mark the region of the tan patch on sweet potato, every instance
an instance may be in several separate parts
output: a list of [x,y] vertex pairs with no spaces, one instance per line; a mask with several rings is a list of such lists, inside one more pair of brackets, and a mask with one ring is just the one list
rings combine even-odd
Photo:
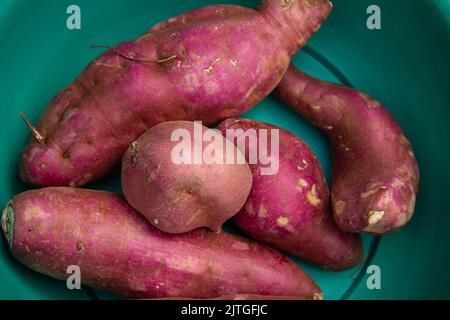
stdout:
[[396,221],[396,225],[400,227],[401,226],[405,225],[407,223],[409,214],[407,213],[409,212],[401,212],[397,217]]
[[399,188],[404,186],[405,184],[405,182],[397,178],[394,178],[392,183],[391,186],[395,188]]
[[169,200],[171,204],[176,204],[179,202],[186,201],[196,196],[199,192],[202,185],[200,182],[196,181],[185,184],[181,186],[182,190],[179,191],[173,199]]
[[194,213],[188,220],[186,223],[186,225],[190,225],[199,217],[205,213],[203,212],[205,212],[203,207],[199,207]]
[[410,165],[406,163],[397,168],[396,172],[399,176],[404,177],[410,177],[411,175],[412,169]]
[[153,168],[150,174],[147,179],[147,183],[151,183],[156,180],[160,172],[160,166],[159,164],[154,168]]
[[27,209],[24,214],[25,221],[28,221],[32,219],[42,217],[44,213],[43,212],[40,207],[34,207]]
[[136,279],[133,277],[129,277],[128,282],[129,288],[134,291],[141,292],[146,292],[147,290],[147,288],[144,283],[143,283],[137,279]]
[[369,212],[368,219],[369,224],[372,225],[379,223],[383,218],[385,213],[384,211],[374,210],[373,210]]
[[293,0],[281,0],[281,6],[284,10],[288,10],[293,4]]
[[277,220],[277,224],[282,227],[284,227],[288,225],[289,221],[289,219],[285,216],[280,216]]
[[138,143],[139,142],[135,141],[131,144],[130,149],[130,157],[133,168],[134,167],[136,166],[137,151],[137,147]]
[[311,189],[307,194],[307,199],[310,204],[316,207],[320,204],[321,200],[318,198],[317,193],[317,189],[315,184],[314,184]]
[[267,210],[264,205],[265,204],[261,204],[258,210],[258,217],[264,219],[262,218],[266,218],[267,214]]
[[297,186],[302,187],[300,188],[304,188],[308,187],[308,183],[305,179],[301,178],[297,181]]
[[233,243],[232,246],[233,249],[242,250],[249,250],[250,248],[248,244],[246,242],[242,241],[237,241]]
[[411,198],[408,208],[408,212],[411,213],[414,211],[415,204],[416,200],[416,196],[414,192],[411,187],[411,189],[412,195],[411,193]]
[[312,105],[311,107],[313,111],[318,112],[320,112],[322,110],[321,106],[317,105]]
[[339,201],[336,201],[335,206],[335,210],[336,214],[340,215],[341,214],[343,213],[346,205],[346,202],[341,200],[337,200]]
[[361,194],[360,197],[363,199],[371,196],[375,194],[381,189],[386,189],[386,187],[380,182],[372,182],[367,186],[366,191]]
[[255,213],[252,201],[248,201],[245,206],[245,210],[246,210],[249,216],[254,216],[255,214]]
[[362,193],[360,197],[363,199],[367,198],[377,193],[379,189],[380,188],[377,188],[370,190],[366,192]]

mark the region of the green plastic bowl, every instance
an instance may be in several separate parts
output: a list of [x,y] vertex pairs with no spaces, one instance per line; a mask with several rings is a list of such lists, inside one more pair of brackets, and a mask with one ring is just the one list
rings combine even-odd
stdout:
[[[364,265],[342,273],[327,272],[298,261],[317,281],[328,299],[450,299],[450,252],[449,175],[450,154],[448,145],[450,113],[450,1],[446,0],[375,0],[334,0],[334,9],[329,19],[301,53],[295,57],[294,63],[305,71],[323,79],[351,85],[375,97],[385,104],[397,119],[414,145],[421,171],[421,183],[414,218],[404,229],[382,238],[363,236],[366,259]],[[53,95],[74,79],[100,51],[88,47],[93,44],[114,44],[136,37],[152,25],[173,15],[202,6],[222,2],[213,0],[203,1],[170,0],[170,4],[139,0],[86,0],[36,1],[2,0],[0,4],[0,103],[2,122],[0,173],[1,178],[0,201],[5,204],[11,196],[28,188],[18,178],[18,160],[30,134],[19,116],[19,111],[25,112],[30,119],[35,121]],[[3,243],[0,247],[0,299],[74,299],[115,298],[110,294],[85,287],[81,290],[67,290],[65,283],[31,271],[14,260]],[[327,142],[314,128],[274,99],[270,97],[244,116],[277,124],[296,133],[310,144],[317,154],[329,178],[332,167]],[[71,31],[66,28],[66,8],[75,3],[81,8],[82,29]],[[381,30],[369,30],[366,26],[368,5],[377,4],[381,10]],[[369,265],[378,265],[381,271],[381,290],[369,290],[367,284],[368,275],[366,271]],[[118,172],[93,187],[121,192]],[[256,7],[258,0],[229,0],[224,2]]]

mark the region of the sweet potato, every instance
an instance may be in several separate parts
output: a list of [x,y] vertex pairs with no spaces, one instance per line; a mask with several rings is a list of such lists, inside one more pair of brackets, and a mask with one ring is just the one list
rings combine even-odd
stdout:
[[[219,129],[239,146],[243,148],[239,140],[246,136],[248,144],[244,151],[253,173],[253,186],[245,206],[233,219],[237,226],[250,236],[312,263],[323,268],[333,270],[343,270],[358,264],[363,260],[362,243],[359,235],[343,232],[339,230],[333,220],[329,204],[329,192],[322,169],[318,160],[309,146],[293,133],[276,126],[252,120],[242,119],[228,119],[219,125]],[[249,152],[258,148],[258,154],[268,154],[274,162],[278,159],[278,171],[274,175],[263,174],[262,169],[265,165],[260,161],[249,161]],[[271,139],[274,134],[279,135],[279,154],[272,154],[273,146],[277,141]],[[266,139],[262,130],[266,130],[267,138],[271,143],[265,152],[260,142]],[[237,129],[242,129],[234,132],[235,139],[227,133]]]
[[275,88],[288,66],[290,58],[301,47],[320,26],[331,10],[331,5],[328,0],[267,0],[262,3],[258,10],[228,5],[209,6],[177,16],[157,25],[136,39],[120,44],[101,55],[90,64],[74,82],[70,84],[52,100],[35,127],[29,143],[22,155],[20,173],[23,181],[40,186],[80,186],[106,175],[117,164],[130,144],[152,126],[160,122],[178,120],[201,120],[208,126],[231,116],[237,116],[258,103]]
[[16,195],[7,205],[2,214],[2,229],[13,255],[28,267],[59,279],[66,279],[67,266],[78,265],[81,271],[81,280],[83,284],[111,291],[127,298],[157,298],[177,296],[197,298],[204,298],[238,294],[309,296],[320,295],[320,290],[313,280],[290,260],[274,250],[240,237],[225,233],[217,234],[202,228],[182,235],[173,235],[161,232],[148,223],[142,216],[128,205],[122,196],[102,191],[60,187],[33,190]]
[[[223,223],[237,213],[243,206],[249,194],[252,184],[252,173],[243,156],[232,143],[215,130],[209,129],[198,123],[183,121],[173,121],[159,124],[153,127],[132,144],[124,156],[122,164],[122,187],[125,197],[129,204],[145,216],[156,228],[169,233],[183,233],[201,227],[206,227],[214,231],[219,232]],[[241,161],[227,162],[227,154],[234,156],[237,152]]]
[[[260,295],[238,294],[233,295],[216,297],[205,299],[197,299],[200,300],[230,300],[228,301],[237,300],[251,300],[256,301],[260,300],[262,301],[289,300],[321,300],[324,298],[319,294],[312,297],[309,296],[304,298],[296,296],[297,297],[289,296],[270,296]],[[167,298],[147,299],[144,300],[192,300],[192,298],[176,297],[171,297]]]
[[354,232],[364,232],[381,235],[395,231],[406,224],[412,216],[419,184],[419,168],[411,144],[405,136],[402,130],[388,110],[377,101],[365,94],[344,86],[325,82],[311,77],[291,67],[276,90],[276,95],[285,103],[327,134],[331,143],[334,165],[331,191],[334,219],[341,229]]

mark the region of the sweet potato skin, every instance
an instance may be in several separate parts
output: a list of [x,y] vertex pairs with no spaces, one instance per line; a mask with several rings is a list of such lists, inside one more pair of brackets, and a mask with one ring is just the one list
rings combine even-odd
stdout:
[[419,185],[419,169],[412,146],[389,111],[377,101],[365,94],[344,86],[325,82],[309,76],[291,66],[274,93],[289,106],[327,134],[331,144],[334,164],[331,193],[334,218],[339,227],[344,230],[354,232],[365,232],[377,235],[387,234],[404,226],[412,217]]
[[107,290],[129,298],[159,298],[177,296],[192,298],[205,298],[236,294],[279,295],[300,296],[320,294],[320,289],[310,277],[286,257],[271,249],[245,239],[226,233],[216,234],[205,229],[201,229],[182,235],[171,235],[160,231],[153,227],[137,212],[128,205],[122,196],[102,191],[61,187],[28,191],[15,196],[2,213],[2,227],[13,255],[28,267],[56,278],[63,279],[67,278],[66,270],[69,265],[79,265],[81,272],[81,280],[83,284]]
[[[239,294],[234,295],[224,296],[205,299],[198,299],[201,300],[226,300],[231,301],[235,300],[239,301],[240,300],[245,301],[243,300],[258,301],[271,301],[282,300],[286,301],[291,300],[321,300],[324,298],[319,294],[312,297],[308,296],[303,298],[298,296],[294,297],[290,296],[271,296],[257,295]],[[179,297],[168,297],[170,298],[148,299],[144,300],[193,300],[189,298]]]
[[362,242],[359,235],[343,232],[339,230],[333,220],[329,206],[329,194],[324,175],[319,162],[314,153],[308,145],[293,133],[276,126],[257,121],[245,119],[227,119],[218,126],[224,135],[227,129],[256,129],[260,140],[260,129],[271,130],[276,129],[279,133],[279,171],[274,175],[262,175],[260,169],[264,166],[260,162],[256,164],[249,162],[253,175],[253,185],[250,194],[244,207],[233,219],[237,226],[252,237],[274,246],[323,268],[331,270],[343,270],[359,264],[363,258]]
[[[146,217],[156,228],[169,233],[184,233],[200,227],[206,227],[215,232],[219,232],[223,223],[237,213],[245,203],[252,186],[252,173],[243,156],[241,163],[227,163],[227,153],[233,155],[239,152],[232,142],[226,139],[218,132],[193,122],[185,121],[173,121],[161,123],[153,127],[131,145],[123,157],[122,166],[122,189],[127,202]],[[190,144],[191,157],[184,163],[178,163],[178,160],[173,158],[173,154],[181,144]],[[189,134],[188,140],[182,142],[176,138],[174,142],[172,136],[179,129]],[[205,133],[212,134],[211,141],[200,141],[202,148],[195,147],[196,139],[201,140]],[[212,147],[216,147],[213,156],[217,153],[218,157],[212,159],[206,151]],[[194,158],[198,159],[200,163],[195,163]],[[185,149],[179,153],[188,153]]]
[[23,181],[40,186],[80,186],[102,177],[120,162],[121,157],[130,144],[148,129],[158,123],[171,120],[201,120],[207,125],[216,123],[228,117],[238,115],[255,105],[271,92],[278,83],[288,66],[290,57],[306,42],[327,16],[332,7],[327,0],[312,1],[308,0],[291,0],[289,7],[282,7],[280,0],[268,0],[257,10],[225,5],[206,7],[177,16],[157,25],[135,40],[122,43],[101,55],[90,64],[74,82],[70,84],[52,100],[36,125],[37,130],[44,139],[38,142],[33,136],[21,157],[20,174]]

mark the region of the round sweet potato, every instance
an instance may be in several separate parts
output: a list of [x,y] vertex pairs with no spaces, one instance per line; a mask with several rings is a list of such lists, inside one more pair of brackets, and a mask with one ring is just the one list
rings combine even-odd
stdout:
[[[171,233],[182,233],[201,227],[205,227],[218,232],[222,224],[238,212],[244,204],[250,191],[252,183],[252,176],[251,171],[243,156],[235,146],[218,132],[207,128],[197,123],[185,121],[175,121],[158,124],[149,130],[132,144],[124,156],[122,168],[122,185],[124,194],[128,202],[148,219],[154,226],[163,231]],[[233,163],[227,163],[228,155],[238,155]]]

